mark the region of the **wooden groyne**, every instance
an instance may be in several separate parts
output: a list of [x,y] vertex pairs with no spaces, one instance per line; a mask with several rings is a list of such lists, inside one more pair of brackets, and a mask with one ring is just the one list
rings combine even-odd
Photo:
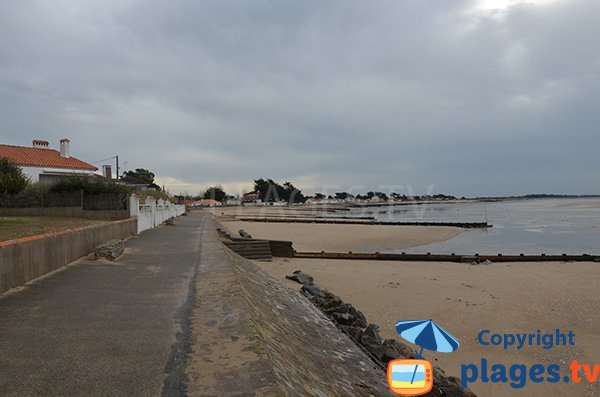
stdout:
[[445,200],[439,201],[433,200],[414,201],[416,200],[408,201],[397,201],[375,202],[349,203],[348,206],[352,208],[379,208],[383,207],[404,206],[429,205],[452,204],[458,204],[475,203],[479,200],[468,200]]
[[375,260],[398,261],[426,261],[447,262],[470,263],[479,263],[487,261],[494,262],[567,262],[571,261],[580,262],[589,262],[591,261],[600,262],[600,255],[591,255],[587,254],[577,255],[569,255],[565,254],[557,255],[548,255],[544,254],[536,255],[527,255],[523,254],[515,255],[481,255],[477,254],[471,255],[443,254],[434,254],[430,253],[422,254],[400,253],[401,254],[375,252],[375,253],[335,252],[300,252],[294,251],[294,258],[338,259],[357,260]]
[[[317,211],[311,214],[270,214],[265,218],[272,219],[324,219],[328,220],[331,219],[354,220],[366,220],[375,221],[375,217],[371,216],[328,216],[320,215]],[[248,218],[255,219],[253,218],[262,219],[266,217],[264,216],[253,214],[248,214],[246,215],[240,216],[239,221],[242,217],[244,218]]]
[[362,219],[317,218],[309,218],[255,217],[239,217],[240,221],[274,223],[307,223],[330,224],[349,224],[372,225],[399,226],[440,226],[466,228],[489,228],[493,226],[485,222],[401,222],[386,222]]

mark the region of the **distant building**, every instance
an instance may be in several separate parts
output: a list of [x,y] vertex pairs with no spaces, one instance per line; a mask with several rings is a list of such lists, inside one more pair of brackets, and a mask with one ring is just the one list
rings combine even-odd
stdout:
[[210,199],[202,199],[200,200],[189,200],[185,202],[186,207],[187,206],[194,207],[211,207],[220,206],[223,204],[222,203],[216,200]]
[[322,205],[335,204],[339,204],[343,202],[343,200],[332,198],[322,198],[310,197],[312,198],[308,198],[305,202],[305,204],[310,205]]
[[256,191],[252,191],[243,195],[242,202],[245,203],[255,203],[259,201],[260,201],[260,192]]
[[66,138],[60,140],[60,150],[49,149],[49,141],[39,140],[33,140],[33,147],[25,147],[0,144],[0,158],[6,158],[13,163],[19,166],[25,175],[30,178],[31,182],[50,182],[66,176],[93,176],[97,167],[76,158],[70,156],[70,141]]
[[238,197],[234,197],[236,198],[229,198],[225,200],[225,205],[231,206],[240,205],[242,202],[240,198]]

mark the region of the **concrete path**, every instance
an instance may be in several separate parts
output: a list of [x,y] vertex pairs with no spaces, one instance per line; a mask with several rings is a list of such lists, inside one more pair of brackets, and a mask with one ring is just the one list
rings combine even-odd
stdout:
[[140,237],[131,239],[126,243],[126,254],[114,263],[83,260],[48,277],[35,281],[20,291],[0,297],[0,396],[176,396],[185,394],[186,382],[183,370],[185,353],[190,350],[189,331],[189,318],[194,300],[191,280],[199,266],[200,227],[203,220],[201,215],[178,218],[175,226],[166,226],[144,232]]
[[20,291],[0,296],[0,396],[127,396],[270,397],[293,396],[364,397],[389,396],[384,374],[316,308],[296,292],[282,286],[251,262],[232,253],[220,242],[214,219],[208,214],[193,211],[189,216],[176,218],[175,225],[149,230],[126,243],[126,253],[114,263],[82,260],[60,271],[30,284]]
[[188,356],[185,369],[188,381],[187,390],[190,396],[280,397],[286,395],[279,387],[272,363],[267,356],[252,317],[252,311],[243,292],[237,273],[234,269],[231,253],[221,242],[216,230],[214,219],[210,218],[205,219],[201,239],[200,264],[194,286],[195,303],[191,317],[192,350]]

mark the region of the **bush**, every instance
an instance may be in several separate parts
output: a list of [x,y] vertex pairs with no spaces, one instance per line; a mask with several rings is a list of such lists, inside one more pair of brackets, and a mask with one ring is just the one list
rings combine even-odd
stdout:
[[145,200],[148,196],[149,197],[156,199],[162,199],[166,201],[169,200],[170,202],[172,198],[165,192],[164,191],[160,191],[146,190],[147,191],[135,192],[135,193],[141,201]]
[[49,191],[58,193],[63,192],[70,192],[83,190],[84,194],[101,194],[105,193],[110,194],[127,194],[131,192],[130,188],[126,186],[114,183],[87,177],[68,177],[61,179],[49,187]]
[[25,189],[29,182],[29,178],[24,175],[20,167],[10,161],[6,158],[0,158],[0,193],[16,194]]

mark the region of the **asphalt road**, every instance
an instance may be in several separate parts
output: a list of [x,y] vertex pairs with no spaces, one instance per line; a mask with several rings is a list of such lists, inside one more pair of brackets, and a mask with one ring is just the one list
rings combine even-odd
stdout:
[[0,396],[176,396],[185,394],[185,354],[189,349],[189,316],[195,293],[192,281],[199,264],[201,214],[177,218],[175,226],[166,226],[147,231],[126,243],[126,253],[114,263],[83,260],[61,271],[33,283],[21,291],[0,297]]

